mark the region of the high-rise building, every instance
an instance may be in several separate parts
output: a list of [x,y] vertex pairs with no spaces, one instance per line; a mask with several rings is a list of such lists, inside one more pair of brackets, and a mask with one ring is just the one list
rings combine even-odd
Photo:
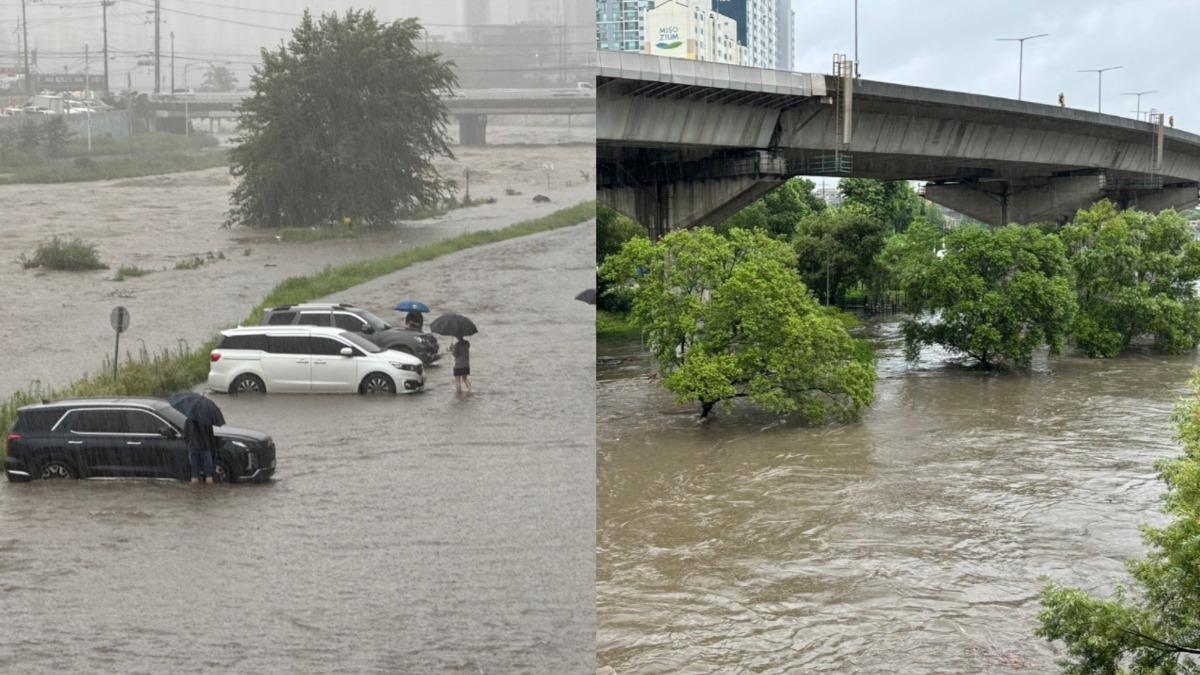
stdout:
[[644,26],[645,15],[651,0],[596,0],[596,29],[597,45],[599,49],[618,51],[641,51],[646,41]]
[[795,13],[793,9],[791,0],[776,0],[777,45],[776,62],[775,67],[780,70],[795,71]]
[[644,53],[728,64],[742,64],[744,51],[737,42],[737,26],[734,20],[709,8],[708,0],[658,0],[652,8],[646,10],[644,22],[645,42]]
[[[738,41],[746,47],[749,66],[774,69],[779,68],[779,16],[781,3],[791,4],[788,0],[712,0],[712,9],[737,21]],[[786,43],[790,44],[791,38],[789,33]]]

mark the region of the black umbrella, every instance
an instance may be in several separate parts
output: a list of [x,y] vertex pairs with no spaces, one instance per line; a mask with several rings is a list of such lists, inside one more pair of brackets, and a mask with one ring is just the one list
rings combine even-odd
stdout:
[[225,424],[225,420],[221,411],[215,403],[206,397],[195,392],[188,391],[174,394],[167,400],[170,405],[190,419],[202,425],[215,426],[221,426]]
[[597,294],[595,288],[590,288],[581,292],[575,296],[575,299],[593,305],[597,305]]
[[443,335],[458,337],[462,337],[476,334],[478,332],[474,323],[468,318],[459,314],[451,313],[440,316],[430,324],[430,330],[435,333]]

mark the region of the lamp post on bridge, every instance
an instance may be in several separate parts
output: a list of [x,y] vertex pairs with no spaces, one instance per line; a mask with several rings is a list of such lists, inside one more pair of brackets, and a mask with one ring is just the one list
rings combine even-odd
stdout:
[[1024,41],[1048,36],[1050,34],[1040,34],[1016,38],[996,38],[997,41],[1015,41],[1019,43],[1019,66],[1018,89],[1018,100],[1022,100],[1023,90],[1023,47]]
[[1132,95],[1136,97],[1137,102],[1136,119],[1140,120],[1141,116],[1140,101],[1141,96],[1154,93],[1159,93],[1155,90],[1147,90],[1149,91],[1133,92],[1125,92],[1121,95]]
[[1103,73],[1110,70],[1120,69],[1124,66],[1116,66],[1097,69],[1082,69],[1077,72],[1095,72],[1098,76],[1098,106],[1097,113],[1102,112],[1102,77]]

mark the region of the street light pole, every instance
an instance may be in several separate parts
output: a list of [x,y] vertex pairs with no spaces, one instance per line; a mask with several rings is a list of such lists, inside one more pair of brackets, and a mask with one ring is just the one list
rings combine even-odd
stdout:
[[1140,119],[1141,112],[1140,109],[1140,100],[1141,96],[1154,93],[1159,93],[1155,90],[1147,90],[1149,91],[1133,92],[1125,92],[1121,95],[1131,95],[1135,96],[1137,101],[1136,109],[1136,119]]
[[858,77],[859,63],[858,38],[858,0],[854,0],[854,47],[855,77]]
[[1017,38],[995,38],[999,41],[1017,41],[1019,44],[1019,66],[1018,89],[1018,100],[1022,100],[1023,92],[1023,49],[1024,41],[1048,36],[1050,34],[1040,34]]
[[1124,66],[1116,66],[1097,69],[1082,69],[1077,72],[1095,72],[1098,76],[1098,113],[1102,111],[1102,77],[1103,73],[1110,70],[1120,69]]

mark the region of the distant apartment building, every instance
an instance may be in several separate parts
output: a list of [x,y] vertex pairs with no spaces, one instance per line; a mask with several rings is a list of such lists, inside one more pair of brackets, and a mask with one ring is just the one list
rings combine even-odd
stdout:
[[646,40],[644,25],[645,15],[648,8],[653,3],[649,0],[597,0],[595,21],[596,25],[597,47],[602,50],[621,51],[643,51]]
[[661,0],[645,12],[644,26],[646,43],[643,51],[650,54],[737,65],[743,64],[746,54],[745,48],[737,43],[737,23],[731,18],[709,9],[707,0]]
[[780,70],[795,71],[795,12],[792,7],[792,0],[776,0],[777,45],[776,68]]
[[791,8],[791,0],[711,0],[712,9],[735,20],[738,27],[738,42],[746,47],[747,59],[745,65],[762,68],[791,70],[793,64],[794,42],[794,14]]

